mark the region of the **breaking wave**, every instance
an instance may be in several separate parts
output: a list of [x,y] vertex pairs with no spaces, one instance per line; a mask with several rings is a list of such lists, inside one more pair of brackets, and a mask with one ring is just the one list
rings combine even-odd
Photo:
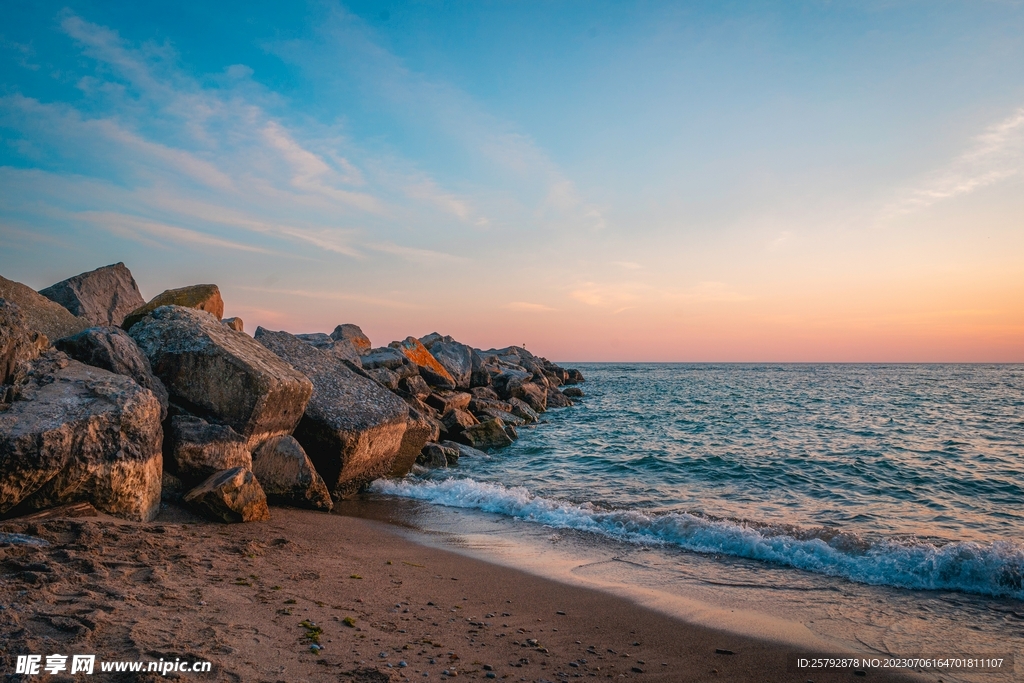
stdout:
[[686,550],[760,560],[867,584],[926,590],[948,590],[1024,600],[1024,546],[1003,539],[989,544],[970,542],[931,543],[918,539],[888,539],[868,541],[852,533],[823,528],[811,529],[714,519],[683,512],[654,513],[635,510],[603,510],[589,503],[577,504],[536,496],[525,488],[453,478],[442,481],[400,480],[377,480],[370,488],[376,493],[414,499],[450,507],[475,509],[561,529],[575,529],[630,543],[679,547]]

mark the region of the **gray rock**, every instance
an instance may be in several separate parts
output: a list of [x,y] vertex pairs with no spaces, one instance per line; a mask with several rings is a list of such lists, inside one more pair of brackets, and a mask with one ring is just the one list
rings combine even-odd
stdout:
[[270,515],[265,494],[256,478],[250,470],[240,467],[219,471],[185,494],[183,500],[200,513],[211,519],[228,523],[263,521],[269,520]]
[[66,279],[40,291],[40,294],[62,306],[74,315],[88,320],[91,325],[104,326],[119,326],[128,314],[145,304],[138,287],[129,269],[119,262]]
[[330,336],[337,341],[344,341],[351,344],[359,355],[364,355],[370,351],[372,346],[370,340],[357,325],[351,324],[342,324],[337,326]]
[[567,377],[563,384],[576,384],[585,381],[583,375],[579,370],[575,369],[566,369]]
[[473,458],[485,457],[489,456],[486,452],[479,450],[467,445],[453,441],[446,440],[441,442],[441,445],[456,449],[459,453],[460,457],[468,457]]
[[398,392],[401,380],[398,374],[384,367],[374,368],[375,369],[364,370],[365,375],[390,391]]
[[513,413],[492,407],[486,407],[472,413],[481,421],[493,418],[498,418],[507,426],[520,426],[525,425],[527,421]]
[[455,408],[447,411],[441,418],[441,422],[448,436],[452,437],[459,434],[468,428],[480,424],[471,412]]
[[418,369],[421,376],[432,386],[447,389],[455,389],[455,381],[445,368],[437,361],[417,338],[409,336],[405,340],[392,342],[389,347],[397,350],[408,358]]
[[574,386],[570,386],[562,390],[562,394],[570,398],[582,398],[584,395],[583,391],[578,387]]
[[435,443],[425,444],[419,457],[417,463],[427,467],[436,468],[444,468],[456,465],[460,456],[460,451],[456,448]]
[[[547,409],[549,389],[540,385],[532,382],[519,383],[515,382],[509,385],[509,389],[510,397],[519,398],[529,405],[535,412],[540,413]],[[550,390],[560,394],[557,390]]]
[[411,396],[422,398],[429,396],[431,394],[431,390],[424,379],[419,374],[401,379],[398,385],[399,390]]
[[0,277],[0,297],[18,305],[24,319],[25,325],[29,330],[42,333],[49,341],[76,333],[91,326],[87,320],[74,316],[62,306],[41,295],[26,285]]
[[75,335],[57,340],[54,345],[74,359],[92,366],[134,379],[139,385],[153,392],[161,404],[162,418],[166,417],[168,405],[168,393],[166,387],[153,373],[148,359],[130,336],[120,328],[111,326],[89,328]]
[[510,407],[511,412],[522,419],[527,423],[534,423],[538,422],[540,418],[537,412],[532,409],[526,402],[521,399],[513,397],[509,399],[508,403]]
[[426,403],[442,414],[452,409],[467,410],[474,395],[462,392],[436,391],[425,398]]
[[322,351],[336,356],[341,359],[349,361],[357,365],[361,364],[360,357],[352,343],[347,339],[336,340],[329,335],[322,333],[297,334],[296,337]]
[[333,501],[325,484],[300,444],[293,436],[286,436],[273,437],[258,447],[253,453],[253,462],[252,471],[261,485],[270,503],[294,505],[314,509],[329,511],[333,508]]
[[573,401],[567,395],[555,388],[548,388],[546,394],[546,406],[552,408],[567,407],[573,405]]
[[273,332],[258,327],[255,337],[260,343],[308,377],[313,382],[313,393],[294,435],[301,444],[336,499],[355,492],[369,482],[390,472],[401,447],[403,435],[407,427],[409,408],[399,397],[371,381],[352,372],[342,361],[303,342],[287,332]]
[[244,332],[244,324],[243,320],[239,317],[232,317],[228,318],[223,318],[220,323],[237,332]]
[[512,396],[515,387],[527,382],[532,378],[532,374],[522,369],[504,369],[500,372],[492,376],[492,386],[501,398],[506,399]]
[[18,304],[0,298],[0,385],[10,384],[15,381],[16,370],[19,366],[37,358],[42,350],[48,345],[45,335],[29,329]]
[[121,324],[122,328],[129,331],[132,326],[160,307],[167,306],[175,306],[204,311],[212,315],[219,321],[223,318],[224,304],[217,284],[199,284],[176,289],[166,290],[127,315]]
[[19,390],[19,398],[0,412],[0,515],[18,504],[28,509],[41,509],[67,503],[88,502],[100,510],[119,517],[143,521],[152,519],[159,510],[162,467],[160,405],[154,395],[131,379],[74,361],[55,349],[33,361]]
[[179,503],[185,490],[184,483],[176,476],[164,469],[162,476],[161,499],[163,502]]
[[513,443],[513,439],[506,433],[504,424],[500,419],[494,418],[463,430],[458,436],[457,440],[479,450],[487,451],[508,446]]
[[442,336],[435,333],[421,339],[422,344],[428,349],[430,353],[454,380],[456,387],[466,389],[470,388],[473,367],[472,350],[469,346],[456,341],[451,336]]
[[213,424],[194,416],[179,415],[171,417],[165,443],[166,467],[187,485],[193,485],[220,471],[237,467],[252,469],[252,456],[245,439],[229,426]]
[[191,308],[169,306],[156,309],[132,328],[129,333],[149,359],[154,372],[167,388],[172,401],[208,421],[230,426],[253,447],[273,436],[292,433],[299,421],[312,392],[312,385],[308,379],[251,337],[222,325],[210,314]]
[[418,373],[418,368],[406,356],[396,349],[390,348],[373,349],[361,356],[360,363],[363,369],[368,371],[383,368],[390,370],[398,375],[399,379],[413,375]]

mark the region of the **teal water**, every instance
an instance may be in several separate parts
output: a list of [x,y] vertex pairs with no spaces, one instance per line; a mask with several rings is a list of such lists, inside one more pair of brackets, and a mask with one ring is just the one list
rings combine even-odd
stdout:
[[958,591],[1014,600],[1024,599],[1024,365],[848,365],[578,364],[587,379],[577,405],[544,413],[545,424],[522,430],[514,446],[480,459],[463,458],[456,468],[418,472],[401,481],[377,482],[375,492],[457,508],[475,509],[555,528],[573,529],[618,542],[736,557],[877,585]]

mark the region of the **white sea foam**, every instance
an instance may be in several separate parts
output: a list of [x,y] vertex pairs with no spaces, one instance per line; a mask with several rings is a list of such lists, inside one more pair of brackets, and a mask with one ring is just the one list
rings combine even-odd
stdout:
[[442,481],[378,480],[370,488],[377,493],[421,500],[450,507],[476,509],[559,528],[581,530],[632,543],[672,545],[693,551],[722,554],[765,561],[873,585],[888,585],[913,589],[948,590],[1024,599],[1024,546],[1004,540],[992,543],[956,542],[938,545],[920,541],[885,540],[859,545],[849,543],[849,534],[829,538],[807,533],[786,532],[727,521],[709,519],[686,513],[652,514],[635,510],[603,511],[590,504],[576,504],[535,496],[525,488],[454,478]]

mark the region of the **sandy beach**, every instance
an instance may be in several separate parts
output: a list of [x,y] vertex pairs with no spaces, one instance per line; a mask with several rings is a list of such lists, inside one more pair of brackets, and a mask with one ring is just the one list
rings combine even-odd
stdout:
[[[230,681],[395,681],[466,677],[474,680],[551,681],[582,677],[654,681],[736,680],[749,681],[852,680],[851,670],[810,676],[787,669],[787,647],[680,622],[612,595],[563,584],[411,541],[380,521],[282,508],[267,522],[228,526],[211,524],[171,506],[153,523],[132,523],[106,516],[3,523],[2,532],[34,535],[50,542],[45,548],[10,543],[0,548],[0,628],[4,633],[2,668],[8,680],[32,680],[10,675],[20,654],[96,654],[99,661],[207,660],[213,664],[211,674],[169,672],[166,678]],[[159,680],[159,673],[105,673],[102,680]],[[892,678],[868,671],[870,679]]]

